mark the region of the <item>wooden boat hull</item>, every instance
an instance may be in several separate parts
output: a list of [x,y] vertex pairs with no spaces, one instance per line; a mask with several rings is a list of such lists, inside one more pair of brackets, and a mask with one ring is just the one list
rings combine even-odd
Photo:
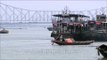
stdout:
[[98,52],[98,53],[102,54],[106,59],[107,57],[107,45],[102,45],[97,48]]
[[59,41],[53,40],[52,41],[52,42],[57,44],[60,45],[89,45],[90,44],[94,42],[92,41],[77,41],[73,43],[68,43]]

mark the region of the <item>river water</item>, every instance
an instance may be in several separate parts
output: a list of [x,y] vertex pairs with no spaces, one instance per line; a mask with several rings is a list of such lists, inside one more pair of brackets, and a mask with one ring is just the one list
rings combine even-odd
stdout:
[[0,34],[0,59],[3,60],[107,60],[107,58],[103,58],[103,56],[102,55],[98,56],[97,52],[96,47],[102,44],[107,44],[107,42],[95,42],[89,45],[75,45],[63,46],[55,45],[57,44],[51,45],[52,44],[51,42],[52,38],[50,36],[51,31],[48,31],[45,26],[44,28],[43,26],[39,27],[36,25],[10,25],[6,24],[4,25],[0,25],[8,29],[9,31],[9,33],[7,34]]

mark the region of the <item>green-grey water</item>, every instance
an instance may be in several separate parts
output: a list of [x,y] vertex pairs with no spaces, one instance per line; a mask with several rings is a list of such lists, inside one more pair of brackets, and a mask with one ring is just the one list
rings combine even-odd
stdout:
[[9,33],[7,34],[0,34],[0,59],[3,60],[62,60],[60,59],[65,60],[107,60],[107,58],[103,58],[103,56],[102,55],[98,56],[97,52],[96,47],[102,44],[107,44],[107,42],[95,42],[89,45],[73,45],[65,46],[61,46],[54,44],[56,45],[50,45],[52,44],[51,42],[52,38],[50,37],[50,33],[52,32],[48,31],[45,27],[38,27],[34,25],[28,26],[23,25],[17,26],[15,28],[15,25],[11,26],[5,25],[2,26],[5,27],[9,30]]

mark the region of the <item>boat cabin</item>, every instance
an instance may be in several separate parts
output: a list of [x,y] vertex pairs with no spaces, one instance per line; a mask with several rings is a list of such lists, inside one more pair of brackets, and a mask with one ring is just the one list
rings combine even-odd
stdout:
[[[73,33],[71,32],[77,33],[75,32],[80,31],[83,26],[85,21],[87,21],[88,18],[89,20],[89,16],[78,14],[54,14],[56,15],[52,15],[57,18],[57,28],[56,26],[58,33],[64,32],[62,33]],[[53,23],[53,25],[54,25],[54,24]]]

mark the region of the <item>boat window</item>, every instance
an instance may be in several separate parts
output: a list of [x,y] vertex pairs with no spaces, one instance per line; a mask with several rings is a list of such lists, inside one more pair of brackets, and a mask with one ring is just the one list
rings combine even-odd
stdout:
[[72,16],[70,20],[73,22],[75,21],[75,18],[73,17]]
[[69,23],[70,21],[70,19],[68,18],[63,18],[62,23]]

